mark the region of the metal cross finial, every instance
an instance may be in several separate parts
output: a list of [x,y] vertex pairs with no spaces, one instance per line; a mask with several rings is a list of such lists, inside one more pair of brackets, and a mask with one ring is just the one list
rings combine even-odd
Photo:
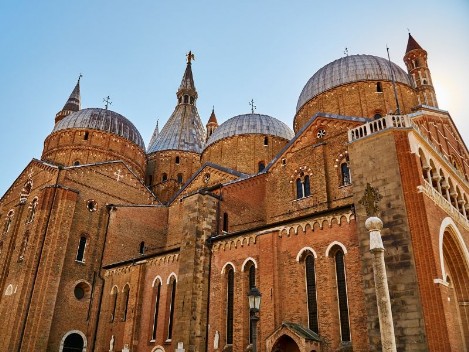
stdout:
[[102,102],[105,102],[105,109],[107,110],[109,105],[113,104],[112,103],[110,100],[110,97],[108,96],[102,100],[104,101]]
[[349,54],[347,46],[346,48],[345,46],[344,55],[348,56]]
[[83,77],[82,73],[80,73],[78,78],[78,82],[80,82],[80,79]]
[[257,108],[254,104],[254,100],[252,98],[250,102],[249,103],[249,104],[251,107],[251,113],[254,114],[254,110]]
[[195,60],[195,57],[193,53],[191,52],[193,51],[189,51],[186,55],[188,65],[189,64],[190,64],[192,60]]

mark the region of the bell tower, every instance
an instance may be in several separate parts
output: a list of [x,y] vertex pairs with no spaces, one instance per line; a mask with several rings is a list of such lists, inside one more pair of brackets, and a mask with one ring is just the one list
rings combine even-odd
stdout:
[[438,108],[438,105],[433,85],[430,71],[428,67],[427,58],[427,51],[423,49],[409,33],[408,43],[405,56],[404,57],[404,61],[407,67],[408,72],[416,89],[419,105],[426,105]]
[[206,135],[206,142],[209,138],[218,127],[219,126],[217,120],[214,110],[214,106],[212,109],[212,112],[210,116],[207,124],[206,127],[207,134]]

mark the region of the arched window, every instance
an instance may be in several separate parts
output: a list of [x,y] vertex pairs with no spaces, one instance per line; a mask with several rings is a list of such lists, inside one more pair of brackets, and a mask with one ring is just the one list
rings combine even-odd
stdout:
[[34,219],[35,214],[38,202],[38,198],[34,198],[29,207],[28,212],[26,219],[26,223],[31,223]]
[[180,162],[180,157],[178,156],[176,156],[175,161],[176,164],[179,164]]
[[382,93],[383,91],[382,87],[382,83],[381,82],[377,82],[376,87],[376,92]]
[[81,236],[80,239],[76,257],[76,261],[80,262],[84,262],[84,256],[86,247],[87,239],[85,236]]
[[32,189],[32,181],[30,180],[28,180],[22,189],[20,195],[20,203],[23,204],[25,203]]
[[153,322],[152,327],[151,340],[156,340],[157,327],[158,323],[158,318],[159,308],[161,289],[161,281],[158,279],[154,286],[153,293],[154,310],[153,313]]
[[308,318],[308,324],[310,329],[318,334],[318,313],[316,292],[315,269],[314,257],[312,254],[308,254],[305,259],[306,290],[307,296]]
[[168,329],[167,340],[171,340],[172,339],[172,335],[174,322],[174,307],[175,303],[176,285],[176,279],[174,276],[171,280],[170,285],[170,289],[169,291],[171,296],[170,297],[169,301],[168,318],[169,316],[168,323]]
[[128,312],[128,308],[130,293],[130,288],[128,284],[127,283],[124,287],[123,292],[123,302],[122,317],[122,321],[126,321]]
[[340,166],[341,174],[341,184],[344,186],[350,185],[351,183],[350,171],[348,162],[347,161],[343,161]]
[[264,161],[260,161],[258,164],[258,172],[260,172],[264,170],[265,169],[265,165]]
[[350,341],[350,329],[349,325],[348,304],[346,282],[344,254],[343,249],[337,246],[334,253],[335,266],[337,285],[337,289],[339,308],[340,328],[342,341]]
[[89,132],[85,132],[84,135],[84,140],[88,140],[89,136]]
[[168,181],[167,180],[167,175],[168,174],[164,173],[162,175],[162,182]]
[[382,118],[382,114],[378,113],[374,113],[376,114],[372,117],[376,120],[377,119],[378,119]]
[[189,96],[188,95],[184,95],[184,102],[186,105],[189,101]]
[[178,183],[182,183],[183,181],[183,177],[182,173],[178,173],[177,176],[177,181]]
[[[250,262],[249,264],[248,262],[248,287],[247,291],[249,292],[251,288],[257,287],[256,286],[256,268],[254,263]],[[249,343],[250,345],[253,341],[253,326],[252,321],[249,316]]]
[[141,243],[140,241],[139,250],[139,254],[143,255],[145,251],[145,243],[143,240]]
[[269,142],[268,138],[266,135],[264,138],[264,146],[268,146]]
[[80,334],[76,333],[70,333],[63,341],[63,345],[61,351],[62,352],[81,352],[85,346],[85,342],[83,338]]
[[25,256],[26,251],[28,242],[29,240],[29,230],[27,230],[24,234],[18,258],[18,262],[23,261]]
[[228,213],[224,212],[223,215],[223,220],[222,231],[227,232],[228,232]]
[[299,199],[310,196],[311,195],[310,186],[310,179],[309,175],[305,175],[303,174],[305,173],[301,172],[299,177],[296,180],[296,191],[297,199]]
[[227,290],[226,313],[226,344],[233,344],[233,332],[234,310],[234,270],[230,265],[227,269]]
[[2,235],[5,236],[8,232],[9,231],[12,220],[14,213],[14,211],[12,210],[10,210],[7,215],[5,219],[3,228]]
[[118,294],[118,290],[117,286],[114,286],[111,291],[110,306],[111,309],[109,310],[111,311],[110,322],[112,322],[115,320],[117,305]]

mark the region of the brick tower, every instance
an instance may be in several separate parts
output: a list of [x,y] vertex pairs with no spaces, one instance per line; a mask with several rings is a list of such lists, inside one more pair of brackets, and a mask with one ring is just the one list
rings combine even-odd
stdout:
[[206,140],[208,140],[208,139],[218,127],[219,126],[217,120],[216,116],[214,112],[214,108],[213,108],[207,124],[206,127],[207,132],[206,136]]
[[409,32],[408,43],[404,59],[409,75],[411,76],[416,89],[419,105],[426,105],[438,108],[438,105],[427,61],[427,51],[422,48],[412,36]]

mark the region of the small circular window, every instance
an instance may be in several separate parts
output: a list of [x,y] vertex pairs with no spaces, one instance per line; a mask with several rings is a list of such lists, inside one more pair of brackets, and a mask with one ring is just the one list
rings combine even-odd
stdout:
[[90,291],[90,286],[85,282],[79,282],[74,288],[74,295],[77,300],[81,300],[85,299],[88,295]]
[[326,135],[326,130],[324,129],[319,129],[317,132],[317,138],[320,139],[324,138]]
[[93,200],[88,200],[87,203],[87,207],[90,212],[96,211],[97,209],[97,202]]

